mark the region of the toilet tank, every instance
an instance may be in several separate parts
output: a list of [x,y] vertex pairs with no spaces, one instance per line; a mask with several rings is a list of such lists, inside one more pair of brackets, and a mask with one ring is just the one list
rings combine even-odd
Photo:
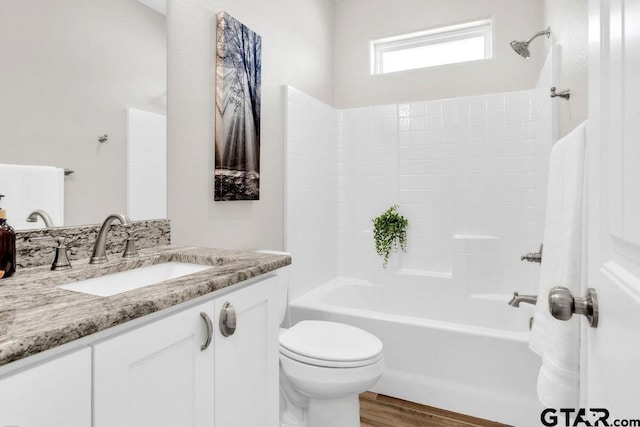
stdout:
[[[285,321],[288,307],[288,294],[289,280],[291,265],[277,269],[273,273],[277,275],[279,280],[278,289],[278,307],[279,325],[284,326],[288,325],[283,325]],[[289,253],[285,252],[270,250],[258,250],[256,252],[291,256]]]

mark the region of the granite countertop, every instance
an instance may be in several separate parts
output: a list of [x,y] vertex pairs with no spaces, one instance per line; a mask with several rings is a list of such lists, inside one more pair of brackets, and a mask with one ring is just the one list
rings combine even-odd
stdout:
[[[106,264],[90,265],[87,260],[74,261],[70,270],[54,272],[47,267],[37,267],[18,270],[12,277],[0,280],[0,366],[55,347],[123,323],[221,289],[290,264],[290,256],[230,250],[174,246],[170,245],[141,250],[138,258],[126,259],[112,255]],[[106,297],[96,296],[57,288],[58,285],[143,266],[167,262],[174,261],[211,265],[210,269],[149,286]]]

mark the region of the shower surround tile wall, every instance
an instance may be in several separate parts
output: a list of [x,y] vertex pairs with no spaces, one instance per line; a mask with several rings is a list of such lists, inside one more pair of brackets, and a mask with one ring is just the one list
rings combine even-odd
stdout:
[[337,276],[338,206],[338,157],[337,146],[338,114],[334,109],[293,88],[287,87],[285,96],[287,125],[286,130],[286,158],[285,231],[285,250],[295,255],[295,268],[291,267],[290,280],[298,285],[292,287],[290,298],[294,298]]
[[[289,87],[289,96],[296,101],[288,104],[288,211],[287,228],[299,234],[305,223],[295,212],[305,205],[310,216],[314,202],[320,210],[314,220],[324,228],[306,229],[308,240],[286,238],[289,248],[299,265],[298,270],[309,287],[322,283],[304,272],[317,256],[325,263],[337,253],[337,275],[380,281],[397,279],[397,274],[420,277],[429,276],[448,279],[475,292],[534,291],[540,265],[521,263],[520,254],[537,250],[542,240],[548,159],[551,145],[551,100],[543,89],[415,103],[369,107],[336,111]],[[370,220],[394,204],[399,204],[401,213],[409,219],[407,253],[395,255],[386,271],[374,249]],[[330,263],[321,275],[328,276],[335,265]],[[322,159],[325,163],[312,166],[314,158]],[[335,220],[338,228],[337,237],[331,228]],[[299,112],[293,106],[305,106]]]

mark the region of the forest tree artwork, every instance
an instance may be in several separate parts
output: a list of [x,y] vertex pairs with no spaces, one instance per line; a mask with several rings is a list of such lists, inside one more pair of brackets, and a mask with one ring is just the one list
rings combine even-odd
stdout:
[[216,41],[215,136],[215,182],[214,199],[218,201],[241,200],[259,200],[260,164],[260,117],[261,95],[261,37],[225,12],[217,14]]

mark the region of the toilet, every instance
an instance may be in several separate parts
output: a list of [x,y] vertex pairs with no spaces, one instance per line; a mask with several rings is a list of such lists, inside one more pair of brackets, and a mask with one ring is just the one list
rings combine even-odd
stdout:
[[[384,367],[382,342],[371,333],[349,325],[328,321],[304,320],[287,329],[281,328],[279,337],[280,365],[280,427],[360,427],[359,402],[359,394],[367,390],[375,384],[382,375]],[[287,268],[279,270],[280,282],[278,304],[281,326],[284,321],[287,309],[288,281],[288,272]]]
[[280,333],[280,427],[360,427],[359,404],[359,394],[365,391],[375,384],[382,374],[384,367],[381,341],[372,334],[352,326],[333,322],[305,320]]

